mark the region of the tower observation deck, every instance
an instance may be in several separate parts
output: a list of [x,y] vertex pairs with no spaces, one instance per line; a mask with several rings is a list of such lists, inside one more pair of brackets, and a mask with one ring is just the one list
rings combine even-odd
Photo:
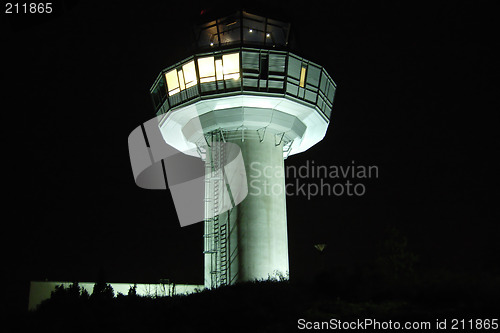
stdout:
[[[305,151],[322,139],[326,133],[330,120],[336,85],[324,68],[291,52],[288,47],[290,24],[242,11],[238,11],[231,15],[200,25],[196,31],[196,53],[161,71],[151,88],[151,95],[159,122],[159,129],[166,143],[185,153],[202,158],[205,162],[205,232],[204,236],[205,286],[209,288],[244,281],[268,278],[277,274],[286,276],[289,270],[288,255],[284,158]],[[248,194],[239,204],[233,200],[224,167],[235,147],[239,148],[245,165]],[[223,212],[219,209],[221,205],[230,206]]]

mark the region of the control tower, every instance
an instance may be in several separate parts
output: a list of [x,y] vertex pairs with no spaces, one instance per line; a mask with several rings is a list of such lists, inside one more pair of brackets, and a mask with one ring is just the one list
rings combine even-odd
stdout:
[[[180,151],[200,157],[205,161],[205,216],[204,225],[205,287],[209,288],[276,276],[287,276],[289,268],[288,253],[284,159],[308,149],[324,138],[329,124],[336,85],[324,68],[291,52],[289,48],[290,24],[238,10],[231,15],[213,20],[199,26],[196,32],[196,53],[161,71],[151,89],[152,100],[159,119],[159,127],[165,142]],[[239,148],[245,168],[248,194],[239,204],[233,200],[224,167],[233,151],[231,147]],[[219,209],[222,204],[230,207],[223,212]]]

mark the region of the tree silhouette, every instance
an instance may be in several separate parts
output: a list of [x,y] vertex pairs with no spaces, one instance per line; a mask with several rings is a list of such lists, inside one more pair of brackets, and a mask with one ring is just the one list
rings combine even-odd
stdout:
[[102,268],[99,273],[99,276],[96,283],[94,285],[92,294],[90,297],[91,300],[97,300],[95,299],[104,300],[109,300],[114,298],[114,291],[111,285],[107,284],[105,281],[105,276],[104,271]]
[[93,288],[93,292],[91,296],[90,295],[90,299],[112,299],[114,296],[114,291],[112,287],[108,284],[104,282],[96,282]]
[[377,264],[383,275],[387,278],[394,280],[411,277],[414,275],[414,271],[415,265],[418,261],[419,257],[408,249],[408,240],[396,227],[391,227],[386,232],[387,236],[381,245],[381,248],[377,260]]
[[126,296],[132,297],[136,297],[137,295],[137,284],[134,284],[134,286],[132,286],[129,288],[128,295]]

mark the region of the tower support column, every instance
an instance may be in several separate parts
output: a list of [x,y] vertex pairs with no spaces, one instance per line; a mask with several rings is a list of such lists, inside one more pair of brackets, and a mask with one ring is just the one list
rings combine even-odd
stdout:
[[[240,138],[228,139],[240,147],[244,161],[247,177],[248,195],[237,207],[236,214],[230,217],[231,227],[230,249],[236,251],[237,263],[230,264],[230,271],[237,282],[249,281],[257,279],[266,279],[277,274],[287,275],[289,270],[287,232],[286,203],[285,183],[283,153],[283,142],[277,142],[275,135],[269,133],[262,139],[258,136],[256,131],[251,131],[244,140]],[[234,239],[237,239],[236,246],[232,246]]]
[[[233,143],[241,149],[247,177],[248,194],[244,200],[231,210],[219,216],[219,224],[228,223],[227,283],[231,284],[278,276],[288,276],[289,267],[288,254],[285,182],[283,152],[283,143],[273,133],[261,136],[254,130],[225,132],[225,142]],[[205,282],[212,282],[215,263],[206,255],[205,260]]]

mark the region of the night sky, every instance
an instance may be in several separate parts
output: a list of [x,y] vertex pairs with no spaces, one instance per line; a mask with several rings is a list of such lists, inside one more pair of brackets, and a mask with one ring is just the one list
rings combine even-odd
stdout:
[[[491,55],[496,38],[490,34],[497,22],[492,10],[475,1],[417,2],[389,1],[308,1],[292,7],[289,1],[275,2],[231,2],[236,10],[239,6],[291,22],[296,41],[296,53],[325,67],[338,86],[330,126],[324,140],[304,153],[288,158],[285,165],[303,166],[308,161],[320,165],[378,165],[379,178],[362,181],[367,191],[363,197],[288,197],[287,202],[290,275],[303,279],[315,271],[320,262],[314,244],[326,242],[325,259],[334,266],[351,267],[371,261],[388,227],[395,227],[408,238],[409,249],[420,256],[420,265],[481,272],[499,272],[498,189],[494,186],[498,170],[498,122],[492,121],[498,110],[498,77],[493,77],[499,61]],[[160,71],[189,54],[192,28],[205,8],[210,14],[225,6],[220,2],[198,4],[188,1],[135,2],[133,6],[122,2],[62,1],[54,3],[54,14],[2,14],[2,111],[5,153],[3,234],[5,276],[16,286],[26,288],[29,280],[95,281],[101,270],[109,282],[155,282],[166,277],[178,283],[203,284],[203,223],[180,228],[169,192],[139,189],[134,183],[127,146],[129,132],[155,115],[148,91]]]

